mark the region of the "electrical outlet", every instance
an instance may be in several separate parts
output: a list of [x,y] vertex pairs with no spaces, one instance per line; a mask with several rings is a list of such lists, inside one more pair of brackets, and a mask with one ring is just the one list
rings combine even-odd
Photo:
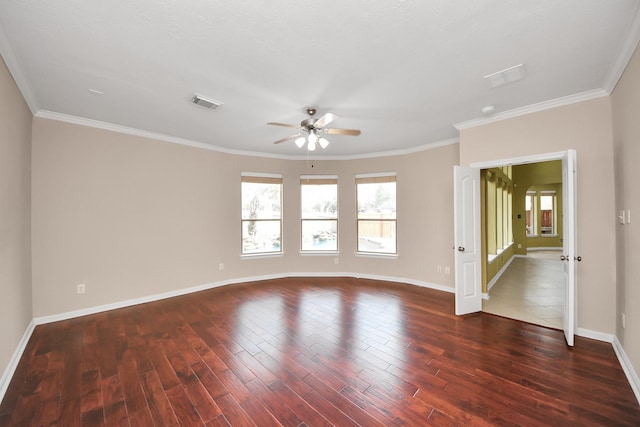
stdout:
[[518,244],[517,246],[519,250],[520,249],[522,248],[522,244]]
[[219,269],[220,271],[224,270],[224,263],[219,263]]
[[339,258],[337,257],[335,258],[334,259],[334,264],[337,264],[335,265],[339,264]]
[[444,273],[447,275],[451,274],[450,273],[450,266],[449,268],[448,266],[444,268]]
[[621,314],[621,318],[622,328],[625,329],[626,327],[626,318],[625,313],[623,313]]
[[629,208],[627,211],[627,224],[630,224],[631,222],[630,218],[631,214],[631,212]]
[[442,266],[437,266],[437,273],[442,273],[443,271]]
[[85,293],[86,289],[86,285],[84,284],[77,284],[76,291],[77,289],[77,294],[81,294]]

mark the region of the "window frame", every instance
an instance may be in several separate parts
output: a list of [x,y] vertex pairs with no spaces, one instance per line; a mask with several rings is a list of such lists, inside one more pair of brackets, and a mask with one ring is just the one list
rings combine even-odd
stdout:
[[[540,208],[539,210],[540,214],[540,237],[557,237],[557,194],[555,190],[540,190],[538,193],[538,197],[540,200],[539,204]],[[542,208],[542,197],[551,197],[551,230],[547,233],[543,233],[542,224],[543,211]]]
[[[397,174],[393,172],[380,173],[358,174],[355,177],[355,197],[356,241],[356,254],[361,255],[387,257],[398,257],[397,210]],[[376,219],[368,218],[360,218],[359,205],[359,184],[387,183],[391,183],[392,181],[395,185],[394,204],[394,213],[393,218]],[[391,223],[390,230],[393,234],[394,248],[394,252],[360,250],[360,237],[361,223],[374,221],[381,222],[383,221]]]
[[[252,257],[282,255],[284,253],[283,230],[283,220],[284,206],[283,207],[284,194],[283,176],[279,174],[256,173],[244,172],[241,175],[240,202],[240,249],[241,257]],[[243,199],[243,183],[279,184],[279,218],[244,218]],[[244,231],[245,223],[250,222],[272,222],[279,221],[279,250],[268,250],[249,252],[245,252],[245,241]]]
[[[525,237],[537,237],[538,235],[537,231],[538,219],[537,221],[538,215],[537,210],[538,204],[537,195],[537,191],[527,191],[525,194]],[[530,211],[531,219],[531,233],[526,232],[526,224],[527,216],[526,218],[527,213],[526,206],[526,198],[530,198],[531,202],[531,207]]]
[[[339,254],[339,183],[337,175],[300,175],[300,254]],[[306,218],[303,209],[303,185],[335,185],[336,207],[335,219],[329,218]],[[319,221],[330,221],[335,222],[335,228],[336,232],[335,241],[335,248],[325,249],[304,249],[304,228],[305,222],[311,223]]]

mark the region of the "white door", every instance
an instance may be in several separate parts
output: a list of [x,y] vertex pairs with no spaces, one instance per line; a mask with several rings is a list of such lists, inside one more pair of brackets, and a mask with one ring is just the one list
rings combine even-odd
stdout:
[[480,223],[480,169],[460,166],[454,166],[454,239],[455,245],[454,249],[455,255],[455,315],[461,315],[482,311],[481,272],[481,246]]
[[577,240],[576,231],[577,227],[576,216],[576,152],[570,149],[563,157],[562,162],[563,178],[563,254],[561,258],[563,262],[564,286],[564,304],[563,327],[567,343],[570,347],[574,345],[574,337],[576,326],[576,298],[577,294],[576,279],[576,269],[577,263],[580,259],[577,253]]

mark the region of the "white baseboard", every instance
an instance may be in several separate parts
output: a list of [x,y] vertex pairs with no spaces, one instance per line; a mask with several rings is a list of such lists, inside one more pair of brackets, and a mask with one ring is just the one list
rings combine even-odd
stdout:
[[593,339],[599,341],[605,342],[612,343],[615,337],[614,335],[600,332],[582,328],[576,328],[575,334],[581,337]]
[[499,279],[501,276],[507,269],[512,262],[516,255],[512,255],[510,258],[494,277],[492,279],[488,284],[487,282],[487,295],[491,289]]
[[367,274],[330,272],[332,273],[313,273],[305,272],[303,273],[291,273],[259,276],[240,278],[216,282],[138,298],[121,301],[113,303],[76,310],[53,315],[38,317],[33,319],[35,325],[45,324],[112,310],[188,294],[227,285],[291,277],[348,277],[369,279],[404,283],[452,293],[456,292],[454,288],[436,284],[403,278],[372,275]]
[[561,247],[527,247],[527,252],[532,251],[561,251],[564,249]]
[[34,321],[32,320],[27,327],[5,370],[0,378],[0,402],[2,401],[17,367],[36,325]]
[[615,335],[612,344],[619,361],[626,376],[635,395],[638,402],[640,403],[640,379],[638,376],[620,342]]
[[605,342],[611,343],[614,351],[639,404],[640,402],[640,379],[624,350],[617,336],[590,330],[579,328],[576,331],[576,335],[583,337]]

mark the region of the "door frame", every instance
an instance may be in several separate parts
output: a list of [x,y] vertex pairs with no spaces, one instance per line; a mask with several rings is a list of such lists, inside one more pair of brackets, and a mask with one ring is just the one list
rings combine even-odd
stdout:
[[[573,157],[575,160],[575,150],[565,150],[565,151],[532,155],[479,162],[471,163],[470,167],[480,169],[478,170],[513,165],[518,165],[527,164],[566,159],[569,155],[569,152],[573,152]],[[569,296],[573,298],[573,302],[572,306],[574,310],[573,321],[573,326],[577,325],[577,296],[575,291],[576,287],[574,282],[573,286],[574,292]],[[563,194],[563,207],[567,203],[575,203],[575,199],[571,201],[566,199],[568,196]],[[456,286],[456,298],[461,298],[458,293],[463,286]],[[480,230],[478,230],[477,242],[484,243],[481,241]],[[475,285],[480,287],[477,291],[481,294],[481,281]],[[568,344],[573,346],[573,340],[567,337]],[[563,252],[567,251],[567,241],[563,245]],[[573,190],[577,192],[577,187]],[[570,254],[572,259],[574,254]],[[576,226],[576,235],[577,233],[577,224]],[[574,280],[576,279],[576,275],[574,275]],[[453,221],[457,221],[456,217]],[[458,267],[456,264],[456,272]]]

